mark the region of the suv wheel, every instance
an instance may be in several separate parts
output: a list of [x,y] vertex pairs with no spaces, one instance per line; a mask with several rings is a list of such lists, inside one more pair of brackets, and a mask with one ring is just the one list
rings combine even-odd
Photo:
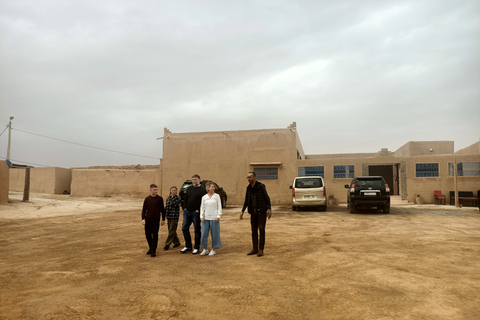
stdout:
[[297,207],[296,206],[292,206],[292,211],[297,211]]
[[385,205],[383,208],[383,213],[389,213],[390,211],[390,205]]
[[226,208],[226,197],[225,197],[223,198],[222,198],[221,202],[222,200],[222,208]]
[[351,213],[355,213],[356,211],[355,205],[353,204],[352,203],[349,207],[349,212]]

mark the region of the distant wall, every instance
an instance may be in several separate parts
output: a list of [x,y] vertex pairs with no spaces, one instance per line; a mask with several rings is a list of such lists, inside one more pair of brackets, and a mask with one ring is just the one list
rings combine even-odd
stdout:
[[72,169],[71,196],[94,196],[99,197],[122,196],[138,198],[144,197],[149,194],[149,186],[153,183],[157,184],[161,193],[162,188],[161,181],[161,170],[146,170],[100,169]]
[[454,141],[410,141],[394,152],[395,157],[405,157],[409,156],[430,155],[437,155],[454,154]]
[[8,203],[9,187],[9,167],[5,161],[0,161],[0,204],[4,204]]
[[460,155],[480,155],[480,141],[471,145],[456,152],[455,154]]
[[[30,192],[35,193],[60,194],[64,193],[64,191],[70,192],[71,176],[71,170],[69,169],[54,167],[49,167],[45,168],[30,168]],[[23,192],[25,183],[25,168],[12,168],[9,175],[10,179],[10,191]]]

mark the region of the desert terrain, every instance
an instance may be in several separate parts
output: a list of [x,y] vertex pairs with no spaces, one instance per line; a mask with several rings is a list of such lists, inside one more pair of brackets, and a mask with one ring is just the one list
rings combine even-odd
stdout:
[[[162,249],[167,227],[160,228],[158,256],[153,258],[145,254],[148,250],[140,217],[142,200],[119,198],[81,198],[33,194],[29,203],[21,203],[21,193],[12,193],[9,205],[0,205],[0,319],[250,319],[480,319],[480,212],[477,208],[424,205],[392,207],[390,215],[371,210],[350,215],[344,205],[329,207],[327,212],[305,210],[293,212],[289,206],[273,207],[273,216],[267,223],[265,256],[261,257],[245,255],[251,248],[249,219],[238,220],[239,206],[230,206],[225,209],[221,222],[222,247],[214,257],[179,253],[182,247],[166,251]],[[179,226],[178,233],[183,245],[183,236]]]

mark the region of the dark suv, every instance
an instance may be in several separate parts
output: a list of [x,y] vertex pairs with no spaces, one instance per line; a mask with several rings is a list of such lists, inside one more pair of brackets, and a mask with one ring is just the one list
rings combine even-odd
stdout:
[[384,213],[390,213],[390,190],[383,177],[379,176],[365,176],[363,177],[355,177],[352,181],[350,185],[345,185],[345,188],[351,189],[347,193],[347,205],[350,210],[350,213],[354,213],[358,207],[370,208],[375,207],[378,209],[382,209]]
[[[208,180],[202,180],[200,183],[202,187],[206,188],[206,184],[211,181],[215,186],[215,193],[219,194],[220,197],[222,202],[222,208],[225,208],[226,206],[227,199],[227,195],[223,188],[219,187],[215,182]],[[192,181],[190,180],[186,180],[183,184],[180,190],[179,195],[181,197],[182,203],[182,208],[184,208],[184,203],[186,190],[192,185]]]

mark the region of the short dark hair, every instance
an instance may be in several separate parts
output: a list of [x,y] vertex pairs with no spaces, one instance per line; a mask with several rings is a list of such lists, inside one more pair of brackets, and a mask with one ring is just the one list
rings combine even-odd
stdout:
[[254,172],[248,172],[250,173],[255,177],[256,177],[256,173]]
[[150,187],[150,189],[154,188],[158,188],[159,187],[155,184],[151,184]]
[[194,174],[192,177],[192,178],[196,178],[200,179],[200,176],[198,174]]

